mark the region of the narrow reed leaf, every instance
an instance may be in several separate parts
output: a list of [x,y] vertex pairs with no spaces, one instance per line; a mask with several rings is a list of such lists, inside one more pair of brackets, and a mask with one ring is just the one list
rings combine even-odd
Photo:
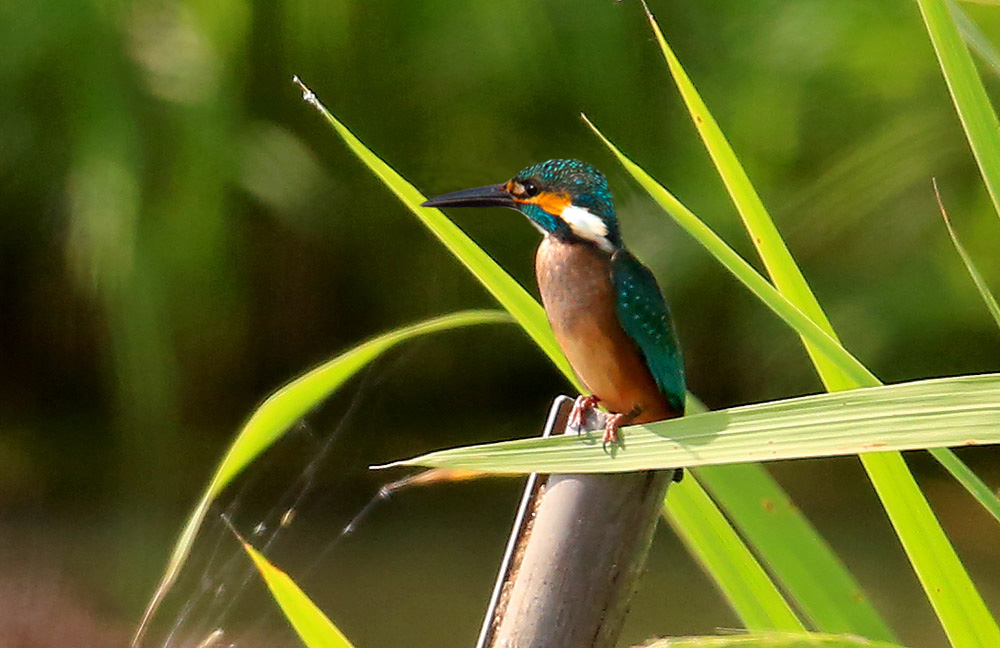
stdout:
[[598,438],[562,436],[543,439],[527,439],[464,447],[432,453],[383,467],[406,465],[465,469],[499,473],[605,473],[855,454],[876,451],[878,455],[892,456],[882,451],[1000,443],[1000,373],[926,380],[808,396],[724,409],[680,418],[622,428],[624,446],[606,453]]
[[954,104],[996,212],[1000,217],[1000,124],[989,100],[981,79],[945,0],[917,0],[927,29]]
[[622,153],[586,116],[582,115],[583,120],[604,143],[633,177],[674,220],[699,242],[757,297],[822,354],[831,361],[833,365],[858,383],[871,383],[874,379],[871,373],[832,336],[776,289],[733,249],[664,187],[658,183],[643,169]]
[[934,515],[899,453],[877,453],[865,466],[889,516],[890,520],[941,623],[952,646],[956,648],[986,648],[1000,646],[1000,630],[958,558],[949,540]]
[[[692,118],[694,124],[763,261],[777,289],[809,318],[836,340],[836,336],[817,300],[809,289],[799,269],[793,260],[742,165],[665,38],[657,22],[644,0],[643,5],[648,20],[675,82]],[[804,339],[808,353],[822,376],[835,374],[835,362],[822,353],[808,339]]]
[[996,520],[1000,522],[1000,510],[996,493],[986,484],[962,461],[957,457],[953,451],[947,448],[938,448],[929,451],[942,466],[946,468],[949,472]]
[[[473,273],[502,304],[510,310],[512,305],[522,304],[525,299],[534,301],[530,296],[484,253],[471,250],[476,244],[437,210],[419,207],[424,197],[369,150],[345,126],[335,119],[306,87],[300,84],[306,100],[318,109],[357,155],[435,234]],[[511,310],[512,314],[575,387],[580,391],[582,387],[555,343],[541,307],[535,302],[535,308],[525,307],[517,312]],[[675,524],[682,527],[697,524],[697,520],[678,514],[674,516]],[[504,295],[519,292],[514,298],[505,299]],[[763,468],[753,475],[764,478]],[[496,276],[502,278],[498,286],[495,281]],[[689,395],[689,403],[698,401]],[[458,241],[459,244],[449,245],[448,241]],[[720,587],[726,588],[726,583],[720,583]]]
[[287,574],[276,567],[248,543],[240,538],[241,544],[261,575],[273,597],[281,609],[284,615],[307,648],[353,648],[352,644],[324,613],[318,608]]
[[514,318],[563,374],[582,392],[582,387],[557,343],[540,304],[514,279],[465,233],[439,210],[420,206],[426,199],[418,190],[375,154],[326,108],[311,90],[295,76],[295,80],[303,92],[303,98],[321,114],[354,153],[473,275]]
[[[786,629],[789,620],[780,609],[774,595],[786,600],[768,577],[767,584],[752,572],[741,555],[753,555],[748,546],[729,524],[714,501],[705,495],[703,484],[721,484],[730,489],[756,491],[771,485],[781,498],[789,498],[773,480],[761,464],[740,464],[742,471],[738,476],[728,472],[733,466],[707,466],[690,470],[686,479],[672,487],[665,501],[664,515],[690,552],[702,566],[750,630]],[[815,578],[824,578],[829,590],[834,592],[842,579],[855,582],[842,565],[835,565],[843,571],[840,577],[829,578],[826,569],[827,563],[821,551],[827,545],[798,509],[792,509],[787,516],[797,518],[798,524],[778,527],[781,536],[772,548],[756,543],[757,551],[766,555],[765,549],[781,554],[793,546],[796,554],[813,560]],[[759,504],[751,502],[736,502],[728,509],[731,518],[738,522],[748,518],[761,518]],[[689,393],[686,409],[687,415],[707,412],[705,406]],[[676,497],[682,498],[686,504],[671,502]],[[716,542],[729,545],[721,552]],[[870,632],[865,636],[877,636]]]
[[[890,453],[862,455],[861,460],[874,486],[910,560],[949,637],[955,646],[978,646],[980,640],[1000,636],[1000,630],[990,615],[912,476],[900,456]],[[646,12],[676,81],[696,123],[706,125],[699,129],[726,184],[736,188],[731,194],[747,228],[775,284],[795,305],[811,315],[815,323],[831,336],[835,334],[809,287],[725,139],[667,44],[647,7]],[[819,358],[808,337],[802,339],[828,391],[880,384],[874,374],[851,375]],[[964,46],[957,40],[981,92],[982,86]],[[964,626],[970,617],[987,624],[972,632]],[[933,452],[935,456],[958,462],[956,455]],[[993,135],[1000,141],[995,116],[990,109],[989,114],[993,119]],[[994,157],[1000,148],[992,148]]]
[[897,644],[884,641],[875,641],[849,634],[824,634],[800,632],[769,632],[759,633],[755,633],[718,636],[677,637],[655,641],[634,648],[903,648]]
[[431,319],[378,336],[330,360],[288,383],[266,399],[254,412],[230,446],[201,498],[189,517],[176,543],[163,575],[132,640],[133,647],[140,643],[157,609],[176,579],[189,554],[199,529],[214,499],[246,466],[269,447],[295,423],[367,364],[397,344],[416,337],[467,326],[492,323],[511,323],[511,318],[503,311],[481,310],[460,312]]
[[[752,631],[765,630],[806,630],[773,581],[696,480],[685,479],[671,487],[669,497],[665,498],[664,514],[688,549],[718,585],[745,628]],[[678,519],[694,521],[686,525],[675,524]]]
[[[857,582],[830,547],[816,532],[788,496],[768,472],[753,464],[736,464],[706,469],[695,469],[695,473],[716,502],[727,512],[744,537],[751,539],[757,554],[787,592],[794,593],[795,600],[811,625],[827,632],[843,633],[848,632],[871,638],[888,640],[894,636]],[[808,542],[799,539],[814,537]],[[748,509],[757,514],[747,514]]]
[[932,179],[936,200],[950,237],[956,250],[961,258],[988,310],[998,327],[1000,327],[1000,305],[993,295],[970,255],[960,241],[944,206],[937,184],[936,179]]

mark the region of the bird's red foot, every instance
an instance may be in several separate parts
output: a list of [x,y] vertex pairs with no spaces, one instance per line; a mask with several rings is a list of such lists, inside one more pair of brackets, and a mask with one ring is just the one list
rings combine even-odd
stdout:
[[630,423],[641,413],[642,409],[637,406],[632,411],[625,413],[612,413],[607,416],[602,441],[602,447],[606,451],[609,444],[613,446],[622,443],[619,433],[619,428]]
[[633,417],[628,414],[616,413],[609,415],[606,420],[605,427],[602,439],[602,447],[606,448],[608,444],[614,445],[620,441],[618,431],[620,427],[628,422]]
[[576,398],[572,409],[569,416],[568,423],[569,428],[576,430],[578,434],[584,429],[586,422],[587,411],[596,407],[601,400],[595,395],[583,395]]

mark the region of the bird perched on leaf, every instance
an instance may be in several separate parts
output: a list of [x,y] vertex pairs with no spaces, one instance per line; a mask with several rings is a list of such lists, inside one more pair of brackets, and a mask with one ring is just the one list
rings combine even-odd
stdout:
[[452,192],[423,202],[424,207],[476,207],[499,206],[520,210],[545,236],[537,251],[535,269],[542,302],[556,338],[574,370],[591,394],[576,398],[569,425],[581,430],[588,410],[600,403],[609,411],[603,438],[605,444],[617,442],[621,425],[656,421],[684,414],[685,380],[681,353],[668,309],[654,275],[624,247],[606,178],[592,165],[575,160],[551,160],[523,169],[506,183]]

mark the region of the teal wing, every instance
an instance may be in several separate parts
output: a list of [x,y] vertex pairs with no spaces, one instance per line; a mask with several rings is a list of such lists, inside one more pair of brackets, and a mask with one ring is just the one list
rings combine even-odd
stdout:
[[686,390],[682,354],[671,319],[669,310],[653,273],[626,250],[618,250],[613,254],[611,262],[611,275],[617,298],[617,316],[624,330],[637,344],[660,390],[677,412],[683,412]]

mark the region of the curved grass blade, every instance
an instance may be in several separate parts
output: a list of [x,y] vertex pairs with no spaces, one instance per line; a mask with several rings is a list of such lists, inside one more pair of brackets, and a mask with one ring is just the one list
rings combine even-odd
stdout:
[[367,147],[323,105],[311,90],[295,76],[294,80],[303,92],[303,98],[321,114],[354,153],[422,222],[447,249],[462,263],[514,318],[564,375],[582,392],[582,387],[557,343],[540,304],[465,233],[439,210],[420,206],[426,199],[421,193]]
[[[468,237],[437,211],[419,207],[424,197],[392,169],[369,150],[343,125],[330,114],[311,91],[300,83],[305,99],[312,105],[317,108],[356,154],[441,240],[447,244],[447,239],[456,238],[462,243],[461,247],[448,245],[449,250],[460,257],[466,265],[504,305],[509,304],[501,299],[505,287],[496,288],[490,285],[491,276],[507,276],[486,254],[471,254],[468,261],[461,256],[465,244],[475,245]],[[535,318],[534,327],[538,334],[531,335],[543,348],[567,378],[579,391],[581,386],[560,352],[544,346],[540,341],[551,340],[551,333],[540,307],[524,310],[524,317],[517,320],[525,327],[525,321]],[[671,514],[672,522],[679,527],[694,527],[701,522],[689,516],[686,510],[677,510]],[[520,291],[526,299],[531,299],[521,286],[511,280],[506,285],[514,292]],[[477,264],[497,266],[489,271],[477,272],[473,269]],[[694,411],[697,399],[688,394],[689,411]],[[765,479],[763,468],[758,468],[756,473],[751,473],[754,477]],[[726,589],[726,583],[720,583],[721,588]],[[706,472],[712,469],[706,469],[700,472]]]
[[[960,646],[977,646],[1000,642],[1000,629],[989,613],[900,455],[886,454],[863,455],[861,459],[906,552],[953,645]],[[671,50],[647,6],[646,13],[680,91],[724,181],[763,260],[776,285],[795,305],[812,314],[815,323],[832,336],[834,332],[747,177],[727,142]],[[818,362],[810,340],[803,339],[825,385],[832,390],[880,384],[871,372],[859,379],[826,362]],[[937,450],[931,453],[942,462],[961,463],[953,453]],[[981,82],[972,67],[971,58],[959,39],[958,43],[981,91]],[[995,116],[987,102],[994,135],[1000,143]],[[976,629],[967,628],[967,623],[973,620],[980,624]],[[927,19],[925,3],[920,3]]]
[[561,436],[542,439],[526,439],[445,450],[384,466],[418,466],[465,469],[499,473],[608,473],[813,457],[849,455],[875,451],[877,455],[892,456],[883,451],[1000,443],[1000,373],[915,381],[893,385],[827,393],[724,409],[680,418],[622,428],[624,446],[606,453],[597,439]]
[[[466,266],[484,285],[516,318],[576,389],[582,392],[582,387],[555,342],[541,307],[487,255],[476,247],[474,242],[437,210],[419,207],[425,198],[403,178],[376,156],[325,108],[312,92],[296,79],[303,91],[305,99],[323,115],[350,148],[386,185]],[[672,512],[672,522],[679,527],[695,527],[701,521],[691,517],[686,509]],[[512,307],[525,303],[525,299],[533,302],[534,306],[526,306],[515,312]],[[689,409],[698,400],[688,394]],[[736,584],[719,583],[723,589]]]
[[213,501],[238,473],[286,432],[292,425],[372,360],[399,343],[420,336],[467,326],[492,323],[511,323],[511,318],[502,311],[481,310],[460,312],[431,319],[378,336],[332,359],[288,383],[266,399],[255,411],[230,446],[201,498],[189,517],[176,543],[164,573],[131,642],[134,647],[140,643],[157,609],[173,584],[188,556],[198,531]]
[[[865,637],[886,639],[892,637],[892,632],[881,618],[863,590],[830,547],[817,533],[772,476],[755,464],[734,464],[695,471],[716,502],[726,511],[745,537],[752,539],[755,550],[786,590],[795,593],[795,599],[807,619],[815,626],[827,632],[858,634]],[[796,539],[815,536],[815,540],[808,544]],[[747,510],[755,510],[757,515],[740,514]]]
[[[665,498],[664,513],[683,542],[723,591],[725,597],[748,630],[806,630],[769,576],[696,480],[686,478],[671,488],[670,496]],[[691,520],[695,523],[681,526],[672,522],[677,519]]]
[[884,641],[874,641],[848,634],[824,634],[800,632],[765,632],[761,633],[738,634],[726,636],[705,636],[669,638],[645,644],[642,648],[903,648],[897,644]]
[[242,538],[238,536],[244,549],[253,562],[284,615],[307,648],[353,648],[352,644],[324,613],[319,609],[288,575],[270,563],[265,557]]
[[952,17],[952,13],[944,0],[917,0],[925,24],[954,104],[996,212],[1000,217],[1000,125],[969,52]]
[[937,184],[936,179],[932,179],[933,188],[938,205],[950,237],[988,310],[998,327],[1000,327],[1000,307],[981,274],[978,270],[971,256],[961,243],[946,211]]

